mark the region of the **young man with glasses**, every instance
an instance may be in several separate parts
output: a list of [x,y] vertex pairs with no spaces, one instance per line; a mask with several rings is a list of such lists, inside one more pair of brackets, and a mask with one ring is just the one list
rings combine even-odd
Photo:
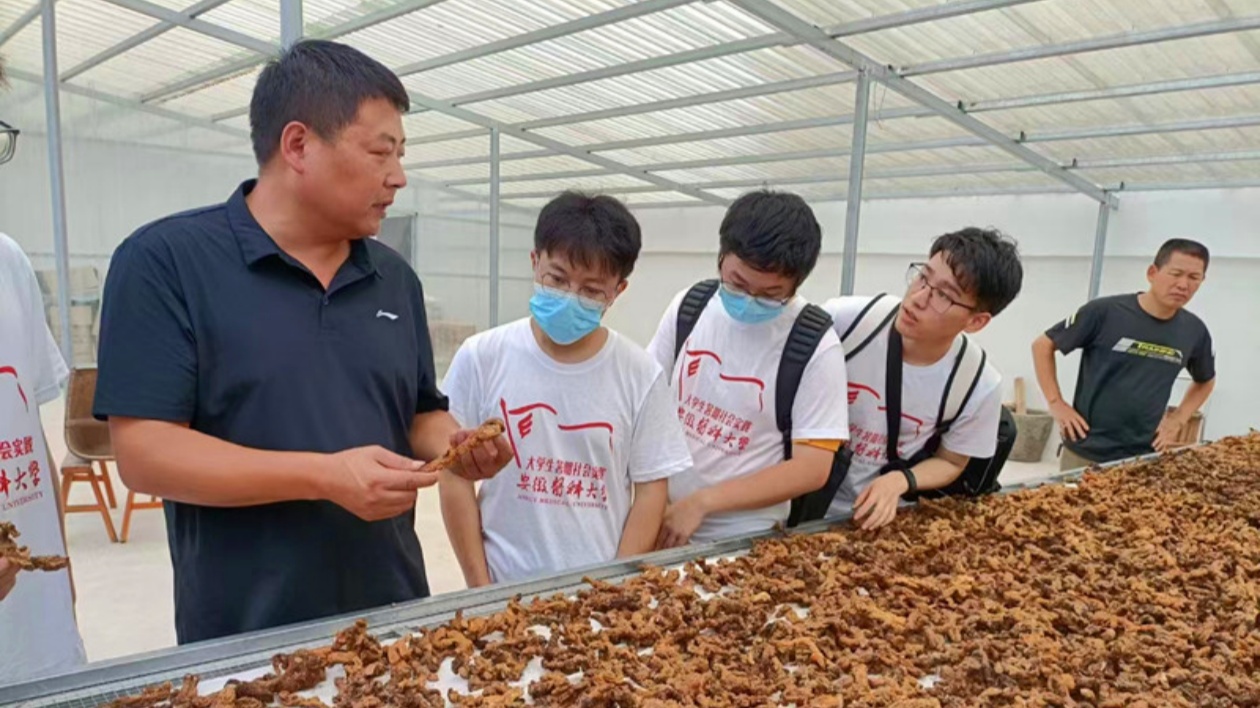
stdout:
[[[890,338],[898,335],[902,348],[902,377],[898,455],[908,461],[936,434],[943,395],[950,385],[958,353],[964,345],[963,333],[976,334],[1013,301],[1022,286],[1022,268],[1015,243],[996,231],[968,228],[936,238],[927,262],[910,264],[907,275],[908,290],[892,315],[894,319],[860,349],[851,349],[847,364],[848,375],[849,431],[853,455],[849,471],[833,499],[829,516],[851,513],[861,529],[877,529],[893,521],[903,493],[943,489],[959,476],[971,457],[991,457],[995,452],[1001,405],[1001,375],[991,364],[983,362],[968,400],[942,437],[937,452],[913,467],[884,473],[888,460],[888,393],[886,389]],[[823,304],[842,338],[867,311],[873,297],[840,297]]]
[[[17,540],[37,555],[67,555],[57,471],[50,456],[40,417],[40,406],[57,399],[68,376],[67,367],[47,324],[41,291],[31,263],[16,242],[0,232],[0,346],[0,521],[14,524],[22,536]],[[15,563],[0,559],[0,686],[74,669],[87,660],[75,619],[73,581],[69,570],[50,572],[22,572]],[[0,121],[0,165],[12,159],[17,131]],[[4,65],[0,58],[0,89],[4,88]]]
[[602,317],[625,289],[641,248],[640,227],[628,210],[614,198],[565,192],[543,208],[537,221],[532,262],[535,281],[529,317],[470,337],[456,353],[443,384],[455,418],[470,425],[494,416],[504,421],[514,458],[502,474],[475,489],[471,481],[445,472],[439,482],[444,521],[469,587],[508,582],[645,553],[653,549],[667,502],[667,479],[692,465],[662,368],[634,343],[601,325]]
[[721,225],[716,295],[703,302],[689,332],[679,337],[679,316],[702,284],[675,296],[648,350],[669,373],[678,418],[683,421],[695,467],[670,479],[670,504],[657,546],[663,548],[769,530],[789,518],[790,500],[824,486],[836,453],[847,434],[846,401],[835,393],[845,387],[845,366],[838,338],[826,326],[823,312],[821,338],[805,364],[790,411],[790,429],[781,431],[776,402],[780,366],[790,334],[807,302],[796,293],[817,262],[821,246],[821,230],[810,207],[798,195],[764,190],[741,195],[729,208]]

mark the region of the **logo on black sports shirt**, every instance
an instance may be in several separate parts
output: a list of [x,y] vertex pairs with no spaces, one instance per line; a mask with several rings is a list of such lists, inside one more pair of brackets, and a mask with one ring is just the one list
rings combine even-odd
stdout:
[[1137,341],[1123,336],[1114,346],[1112,351],[1162,361],[1180,366],[1184,361],[1183,353],[1179,350],[1171,347],[1150,343]]

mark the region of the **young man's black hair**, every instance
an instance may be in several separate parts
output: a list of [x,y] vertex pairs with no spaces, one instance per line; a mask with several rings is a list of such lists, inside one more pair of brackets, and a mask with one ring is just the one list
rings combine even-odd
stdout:
[[382,64],[350,46],[324,40],[304,40],[296,44],[266,66],[259,76],[249,110],[253,151],[260,166],[269,161],[278,148],[284,127],[293,120],[305,124],[324,140],[332,141],[342,128],[353,122],[361,103],[373,99],[387,99],[405,114],[410,108],[408,93],[398,77]]
[[1210,251],[1204,244],[1193,240],[1181,238],[1168,239],[1160,248],[1154,258],[1154,264],[1157,268],[1161,268],[1167,264],[1174,253],[1180,253],[1203,261],[1205,272],[1210,262]]
[[540,213],[535,228],[534,246],[536,251],[565,256],[576,266],[597,268],[607,273],[619,275],[623,280],[631,274],[641,249],[641,230],[637,220],[619,200],[607,195],[588,195],[574,191],[566,191],[547,204]]
[[821,248],[821,228],[806,201],[796,194],[766,190],[758,190],[742,195],[730,205],[720,227],[720,256],[733,255],[757,270],[785,275],[793,279],[798,286],[806,279],[816,265]]
[[969,227],[959,231],[939,236],[931,246],[930,256],[943,252],[946,260],[963,289],[973,294],[977,301],[977,310],[997,316],[1014,300],[1021,290],[1023,270],[1016,243],[998,230]]

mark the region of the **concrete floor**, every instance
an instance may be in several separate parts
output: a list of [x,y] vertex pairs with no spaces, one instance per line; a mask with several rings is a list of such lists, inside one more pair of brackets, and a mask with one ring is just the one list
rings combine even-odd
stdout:
[[[172,576],[162,510],[135,511],[129,539],[126,544],[110,542],[99,513],[74,513],[65,522],[77,593],[77,614],[89,661],[97,661],[174,646]],[[442,522],[436,488],[419,494],[416,529],[424,549],[430,587],[435,594],[463,589],[465,585]],[[65,455],[63,428],[64,407],[59,400],[42,407],[41,414],[54,459],[59,462]],[[1041,477],[1058,470],[1051,443],[1045,460],[1039,463],[1008,462],[1003,471],[1002,482],[1009,483]],[[126,489],[110,466],[119,508],[111,510],[115,526],[120,532]],[[93,498],[89,485],[79,484],[71,491],[71,504],[92,502]]]

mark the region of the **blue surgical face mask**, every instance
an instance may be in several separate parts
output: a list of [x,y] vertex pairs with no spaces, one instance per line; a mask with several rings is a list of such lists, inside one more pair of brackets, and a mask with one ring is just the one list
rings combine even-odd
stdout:
[[719,290],[720,299],[727,313],[736,321],[747,324],[759,324],[775,319],[784,311],[787,303],[768,304],[747,294],[735,292],[722,285]]
[[575,294],[546,287],[535,282],[533,295],[530,301],[530,311],[535,320],[546,335],[555,343],[563,346],[572,344],[595,331],[599,327],[605,307],[586,302]]

